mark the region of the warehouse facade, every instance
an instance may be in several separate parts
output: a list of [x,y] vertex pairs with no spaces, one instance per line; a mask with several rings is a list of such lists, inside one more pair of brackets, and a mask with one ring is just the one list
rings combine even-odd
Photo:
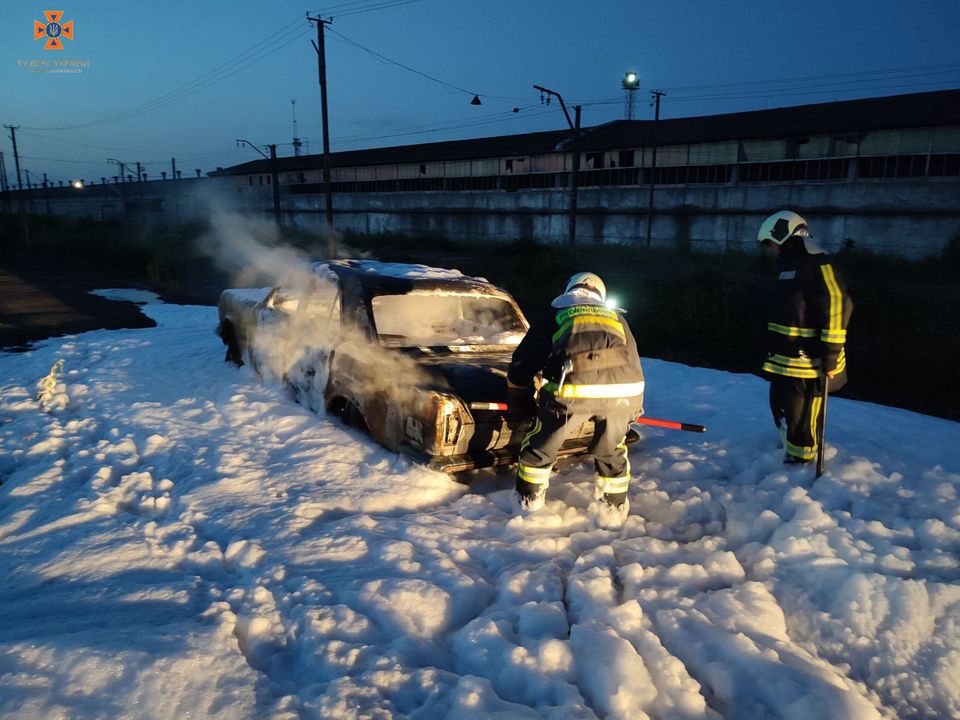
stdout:
[[[386,232],[497,240],[524,238],[563,243],[567,238],[574,147],[579,152],[577,241],[586,242],[645,244],[649,219],[651,244],[721,251],[751,244],[758,221],[771,211],[792,206],[807,215],[831,250],[844,244],[913,257],[935,254],[960,233],[960,91],[942,91],[702,117],[654,121],[618,121],[585,130],[574,140],[569,130],[335,153],[330,158],[336,229],[365,233]],[[322,180],[322,155],[280,159],[276,168],[286,221],[318,228],[324,222],[325,186]],[[230,190],[242,205],[270,212],[272,175],[270,161],[254,161],[210,174],[230,184]]]
[[[585,129],[575,138],[566,130],[330,153],[334,227],[339,231],[369,234],[389,232],[425,237],[440,236],[480,241],[534,239],[545,243],[568,240],[574,158],[578,152],[576,242],[647,245],[711,251],[751,247],[759,221],[771,212],[790,207],[806,215],[828,250],[851,246],[916,258],[936,254],[960,234],[960,89],[700,117],[646,121],[618,121]],[[51,213],[100,217],[130,215],[180,220],[203,215],[214,202],[273,218],[277,202],[283,224],[319,230],[325,226],[326,202],[322,154],[248,162],[209,173],[206,179],[128,183],[30,191],[32,206],[45,205]]]

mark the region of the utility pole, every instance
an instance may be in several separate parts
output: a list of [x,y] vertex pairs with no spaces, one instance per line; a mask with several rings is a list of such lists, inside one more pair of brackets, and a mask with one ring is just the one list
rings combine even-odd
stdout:
[[318,57],[318,67],[321,96],[322,129],[323,147],[323,178],[326,196],[326,213],[328,252],[330,258],[335,258],[337,252],[336,241],[333,230],[333,212],[332,189],[329,154],[330,156],[327,98],[327,89],[324,32],[325,25],[332,24],[332,20],[324,20],[318,16],[313,18],[307,13],[306,17],[310,23],[315,23],[317,27],[317,42],[312,41]]
[[171,179],[174,180],[178,179],[176,167],[176,162],[175,158],[171,158]]
[[2,151],[0,151],[0,191],[2,191],[3,197],[3,212],[10,212],[9,193],[9,187],[7,177],[4,155]]
[[570,180],[569,218],[568,229],[568,242],[572,247],[576,242],[576,228],[578,204],[578,189],[580,162],[579,137],[581,126],[581,105],[574,106],[575,114],[575,122],[571,122],[570,116],[563,98],[559,93],[535,84],[533,88],[544,94],[557,97],[569,126],[574,133],[570,141],[572,156],[572,170]]
[[276,144],[269,145],[270,152],[273,198],[275,221],[278,229],[282,227],[282,221],[279,190],[279,182],[277,166],[277,148]]
[[46,171],[43,174],[43,184],[46,206],[46,215],[52,215],[51,209],[49,191],[49,183]]
[[[120,168],[121,172],[120,174],[122,182],[127,182],[128,175],[124,173],[129,173],[131,169],[123,162],[117,159],[113,158],[107,158],[107,162],[117,164]],[[139,175],[139,169],[138,171],[138,177]]]
[[299,157],[301,154],[302,143],[297,130],[297,123],[295,109],[296,99],[291,99],[293,127],[293,136],[292,143],[295,157]]
[[136,165],[137,173],[137,197],[138,213],[141,219],[146,219],[146,211],[143,194],[143,179],[141,162],[137,161]]
[[653,215],[655,181],[658,140],[658,135],[661,97],[667,94],[662,91],[655,90],[650,92],[654,98],[655,104],[655,116],[654,133],[650,174],[650,182],[648,206],[646,245],[648,249],[651,247],[651,242]]
[[16,137],[15,132],[20,126],[16,126],[4,125],[5,128],[9,129],[13,147],[17,177],[18,189],[21,193],[23,188]]
[[30,245],[29,229],[24,211],[24,203],[22,179],[15,133],[19,126],[4,125],[5,128],[9,129],[13,147],[18,187],[18,209],[21,219],[24,235],[25,244],[28,248]]

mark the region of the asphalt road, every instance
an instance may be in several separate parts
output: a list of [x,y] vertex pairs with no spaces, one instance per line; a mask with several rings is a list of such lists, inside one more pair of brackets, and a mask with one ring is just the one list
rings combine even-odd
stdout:
[[109,300],[89,294],[90,290],[100,288],[135,287],[150,289],[142,285],[119,282],[115,277],[98,275],[90,272],[75,273],[66,268],[60,271],[47,269],[41,270],[7,269],[0,267],[0,349],[11,351],[27,349],[31,342],[51,337],[79,333],[95,329],[110,329],[152,327],[156,324],[140,312],[139,308],[135,303]]

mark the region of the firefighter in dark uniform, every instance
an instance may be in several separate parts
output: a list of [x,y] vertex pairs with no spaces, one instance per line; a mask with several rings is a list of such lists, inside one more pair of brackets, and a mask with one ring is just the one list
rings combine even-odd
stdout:
[[847,382],[845,344],[852,304],[845,282],[831,263],[828,255],[813,241],[803,217],[791,211],[781,211],[763,220],[756,241],[777,254],[779,275],[769,305],[766,341],[767,354],[761,370],[770,381],[770,405],[774,421],[785,446],[785,463],[809,463],[817,457],[817,439],[823,418],[822,407],[824,382],[829,393],[840,388]]
[[534,376],[542,372],[543,381],[538,393],[536,414],[532,428],[522,443],[516,485],[516,499],[520,512],[533,512],[543,506],[551,472],[563,441],[584,422],[593,419],[596,431],[590,451],[595,461],[595,497],[624,512],[630,474],[625,438],[630,422],[643,412],[644,377],[635,340],[626,321],[618,311],[605,306],[606,292],[603,280],[591,273],[578,273],[570,279],[563,294],[552,301],[553,314],[548,321],[534,324],[515,351],[508,372],[508,386],[519,403],[532,397]]

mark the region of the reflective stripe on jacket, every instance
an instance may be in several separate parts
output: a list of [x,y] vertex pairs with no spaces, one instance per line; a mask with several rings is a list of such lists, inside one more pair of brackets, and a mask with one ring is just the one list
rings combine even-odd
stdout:
[[[632,398],[638,410],[642,409],[644,378],[635,340],[626,321],[617,311],[598,305],[579,305],[557,310],[551,318],[535,323],[515,351],[508,373],[508,383],[517,386],[528,386],[538,372],[542,372],[544,380],[543,390],[562,400],[593,399],[602,404],[612,400]],[[572,370],[564,374],[563,367],[568,360],[572,363]]]
[[791,247],[785,245],[780,255],[779,274],[770,302],[767,327],[766,357],[761,369],[765,374],[792,378],[815,379],[827,371],[834,371],[838,376],[846,371],[845,345],[849,320],[852,313],[852,302],[844,282],[825,254],[808,254],[801,243]]

